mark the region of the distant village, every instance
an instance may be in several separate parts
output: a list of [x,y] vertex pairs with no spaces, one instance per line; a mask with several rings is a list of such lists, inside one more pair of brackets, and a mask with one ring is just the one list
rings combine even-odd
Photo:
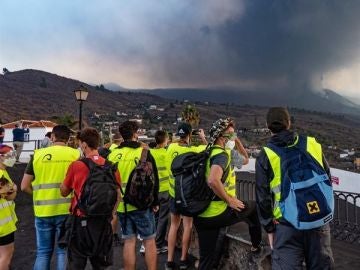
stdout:
[[[95,112],[86,115],[84,120],[87,125],[95,127],[101,132],[102,144],[112,141],[112,137],[118,129],[119,124],[126,120],[137,121],[141,127],[139,139],[147,143],[153,141],[155,132],[159,129],[165,129],[172,135],[174,140],[176,140],[175,132],[177,124],[183,120],[186,110],[191,110],[190,114],[197,110],[187,100],[183,100],[184,110],[178,114],[173,115],[169,114],[163,106],[155,104],[140,104],[137,109],[131,109],[102,114]],[[23,126],[28,125],[30,130],[24,149],[23,158],[26,159],[34,149],[38,148],[40,142],[48,131],[51,131],[58,121],[36,120],[24,120],[20,119],[10,123],[6,123],[2,125],[5,130],[5,135],[4,142],[11,143],[12,139],[12,130],[15,126],[15,124],[20,122]],[[360,172],[360,150],[357,145],[350,149],[341,149],[334,145],[323,145],[324,150],[331,167],[354,172]],[[260,125],[255,125],[251,127],[238,127],[237,133],[245,142],[245,146],[250,156],[256,158],[261,149],[261,147],[270,135],[270,131],[265,127],[253,127]],[[74,121],[73,131],[78,130],[77,121]],[[200,125],[207,131],[210,123]]]

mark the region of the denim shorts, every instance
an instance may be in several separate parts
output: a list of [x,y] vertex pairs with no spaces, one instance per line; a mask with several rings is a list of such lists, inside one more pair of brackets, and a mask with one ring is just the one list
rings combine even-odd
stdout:
[[119,219],[121,225],[122,233],[122,239],[128,239],[134,237],[138,235],[144,240],[155,238],[156,234],[155,219],[153,211],[149,209],[145,210],[136,210],[128,212],[127,214],[123,213],[118,213]]

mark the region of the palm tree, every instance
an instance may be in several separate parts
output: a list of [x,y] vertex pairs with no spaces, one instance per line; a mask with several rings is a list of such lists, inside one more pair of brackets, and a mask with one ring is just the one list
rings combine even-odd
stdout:
[[181,114],[183,120],[188,123],[194,128],[197,128],[199,124],[200,120],[200,114],[198,111],[195,107],[195,106],[189,104],[187,105],[186,105]]

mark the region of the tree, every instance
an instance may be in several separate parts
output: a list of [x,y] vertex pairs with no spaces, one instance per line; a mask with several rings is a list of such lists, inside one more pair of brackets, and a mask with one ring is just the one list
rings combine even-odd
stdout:
[[69,127],[70,128],[75,128],[78,123],[78,121],[74,119],[73,115],[66,113],[62,116],[53,116],[52,115],[51,120],[60,125],[65,125]]
[[190,124],[193,128],[197,128],[199,124],[200,120],[200,114],[197,109],[193,106],[189,104],[187,105],[186,105],[181,114],[182,119],[186,122]]

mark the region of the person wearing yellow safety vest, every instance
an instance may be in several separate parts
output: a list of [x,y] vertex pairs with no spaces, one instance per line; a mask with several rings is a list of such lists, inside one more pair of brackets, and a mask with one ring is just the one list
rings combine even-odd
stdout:
[[12,167],[16,161],[15,152],[12,147],[5,145],[0,144],[0,149],[0,270],[6,270],[10,269],[10,264],[14,250],[14,235],[16,230],[16,226],[17,218],[15,212],[15,205],[14,200],[16,196],[17,190],[17,186],[13,183],[6,170],[7,167]]
[[[158,199],[159,183],[157,170],[155,162],[150,152],[147,152],[146,162],[151,162],[153,168],[154,184],[153,197],[154,199],[151,206],[147,209],[141,210],[130,204],[125,204],[121,200],[117,211],[122,231],[122,237],[124,240],[123,257],[125,270],[135,270],[136,264],[136,254],[135,249],[137,236],[144,240],[145,252],[145,259],[148,270],[157,270],[157,255],[155,239],[156,235],[155,221],[154,212],[158,211],[159,206]],[[122,179],[121,187],[124,193],[127,184],[132,173],[141,159],[144,145],[138,141],[138,133],[139,127],[136,121],[124,121],[119,127],[119,132],[124,140],[119,147],[114,149],[108,156],[108,160],[118,164],[118,169]]]
[[156,236],[156,240],[157,252],[158,254],[167,252],[167,244],[165,239],[167,231],[169,216],[169,170],[167,166],[166,158],[167,154],[166,148],[168,143],[168,133],[163,130],[158,130],[155,134],[156,147],[149,150],[154,158],[156,165],[158,173],[159,183],[159,193],[158,197],[159,201],[159,210],[156,214],[155,218],[157,231]]
[[57,125],[52,129],[51,139],[53,144],[49,147],[36,150],[26,168],[21,184],[21,190],[33,195],[37,249],[36,259],[33,270],[50,269],[50,263],[52,254],[55,248],[57,256],[57,269],[65,269],[66,261],[66,257],[65,250],[55,246],[56,240],[59,234],[61,225],[69,213],[71,197],[64,198],[61,196],[59,188],[66,175],[69,165],[80,157],[79,150],[71,148],[66,145],[69,139],[71,131],[67,126],[61,125]]
[[199,240],[200,255],[199,270],[213,269],[218,262],[217,251],[220,249],[218,239],[221,231],[224,227],[232,225],[239,222],[245,221],[248,223],[250,236],[252,245],[251,249],[252,255],[256,255],[260,253],[261,249],[261,226],[257,215],[255,202],[250,201],[244,202],[236,198],[236,178],[235,173],[231,165],[231,157],[230,152],[235,146],[236,133],[234,131],[234,124],[230,118],[220,119],[213,123],[209,133],[212,145],[209,159],[207,161],[206,175],[209,187],[214,191],[215,196],[206,210],[198,216],[194,218],[194,224],[198,234]]
[[[281,190],[278,195],[271,188],[277,180],[281,182],[281,172],[284,168],[279,164],[285,164],[285,160],[281,160],[279,156],[268,147],[264,147],[257,158],[256,163],[256,191],[257,205],[260,221],[268,235],[269,244],[272,249],[272,269],[303,269],[303,263],[305,260],[307,269],[333,269],[334,265],[330,242],[330,231],[329,224],[314,229],[304,230],[299,230],[294,227],[282,217],[280,207],[276,207],[276,198],[281,198]],[[269,143],[281,148],[291,147],[297,145],[299,141],[299,136],[294,132],[290,131],[291,124],[289,113],[286,108],[278,107],[272,107],[267,113],[267,125],[272,134]],[[306,137],[306,150],[323,168],[331,180],[329,167],[322,152],[321,145],[312,137]]]
[[[174,254],[178,229],[182,218],[183,224],[182,249],[179,268],[182,269],[188,269],[188,264],[187,257],[190,241],[191,233],[193,222],[193,218],[180,215],[176,208],[175,201],[175,180],[171,173],[169,170],[170,177],[169,182],[170,208],[170,215],[171,223],[168,235],[168,256],[165,268],[168,270],[177,268],[174,262]],[[191,146],[192,129],[191,125],[185,122],[179,124],[176,135],[180,137],[180,141],[170,144],[167,149],[167,157],[166,157],[168,164],[167,166],[170,171],[172,162],[177,155],[189,152],[200,152],[205,150],[207,143],[203,129],[199,129],[198,135],[203,145],[195,146]]]

